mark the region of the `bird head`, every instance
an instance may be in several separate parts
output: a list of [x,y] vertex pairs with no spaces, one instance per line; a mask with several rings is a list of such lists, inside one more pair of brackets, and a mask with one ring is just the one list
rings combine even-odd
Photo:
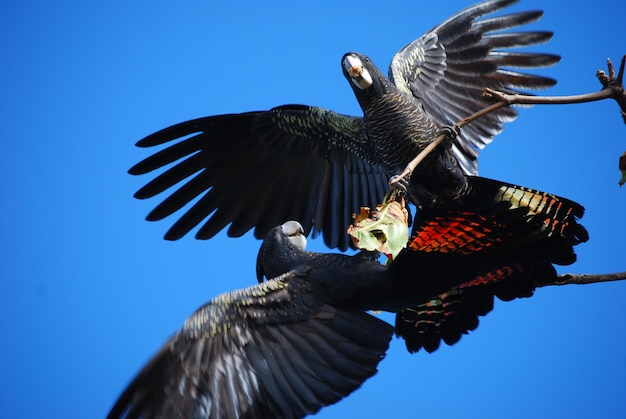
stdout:
[[290,220],[281,225],[280,228],[282,232],[289,242],[295,246],[302,251],[306,250],[307,239],[304,233],[304,229],[300,223],[296,221]]
[[367,56],[354,52],[348,52],[342,58],[342,64],[343,74],[350,83],[357,98],[360,102],[366,98],[379,97],[390,90],[394,90],[395,86],[391,82],[376,66]]
[[346,53],[342,59],[342,64],[344,75],[348,79],[360,90],[365,90],[372,86],[373,82],[371,75],[365,64],[369,62],[369,58],[360,55],[355,53]]
[[298,254],[304,252],[307,242],[303,227],[298,221],[288,221],[283,224],[275,227],[267,234],[259,251],[256,267],[257,279],[259,283],[262,282],[264,277],[269,279],[287,272],[291,269],[296,262]]

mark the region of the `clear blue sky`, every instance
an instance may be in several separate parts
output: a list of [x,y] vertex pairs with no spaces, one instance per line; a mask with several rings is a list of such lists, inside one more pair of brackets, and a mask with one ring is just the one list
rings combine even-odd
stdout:
[[[133,147],[137,139],[169,125],[199,116],[264,109],[289,102],[316,105],[353,115],[361,112],[341,72],[340,57],[347,51],[364,52],[385,71],[394,52],[472,0],[426,2],[395,0],[384,2],[262,2],[173,2],[169,5],[152,2],[4,2],[0,16],[0,103],[3,134],[0,173],[3,183],[0,210],[1,271],[0,418],[102,418],[130,379],[196,308],[218,293],[252,284],[258,243],[251,236],[197,241],[190,237],[168,243],[161,238],[173,220],[149,224],[143,219],[157,201],[136,201],[131,195],[149,179],[127,175],[127,169],[150,152]],[[605,418],[626,417],[626,282],[538,290],[533,298],[498,304],[475,331],[452,347],[445,347],[433,354],[407,354],[401,341],[394,340],[378,374],[345,400],[320,412],[319,417],[518,418],[538,417]],[[583,221],[592,238],[577,248],[579,261],[561,272],[596,273],[625,270],[626,188],[618,188],[617,159],[626,149],[626,129],[613,102],[527,109],[480,155],[481,175],[568,196],[588,209]],[[617,62],[626,51],[623,0],[575,2],[527,0],[515,6],[515,10],[543,8],[547,14],[534,28],[555,30],[554,40],[538,49],[563,55],[561,64],[544,72],[560,80],[550,94],[571,94],[598,90],[594,75],[609,56]],[[311,240],[313,250],[325,250],[320,240]]]

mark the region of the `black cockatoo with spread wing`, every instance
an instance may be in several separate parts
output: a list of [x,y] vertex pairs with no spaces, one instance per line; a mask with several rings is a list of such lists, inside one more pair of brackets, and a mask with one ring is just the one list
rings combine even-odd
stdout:
[[[482,179],[474,185],[478,195],[493,197],[472,206],[464,205],[444,211],[422,211],[417,214],[407,246],[387,267],[362,254],[348,255],[307,252],[303,226],[292,220],[270,230],[260,249],[257,264],[259,284],[218,296],[195,312],[132,381],[112,408],[108,418],[298,418],[314,412],[345,397],[375,373],[394,333],[404,339],[409,351],[435,350],[442,340],[450,345],[478,325],[478,317],[492,310],[494,296],[506,300],[531,296],[536,286],[556,282],[555,264],[572,264],[575,259],[574,246],[588,238],[586,230],[578,222],[584,209],[574,202],[546,193]],[[395,328],[371,314],[367,310],[384,310],[397,313]]]
[[[327,246],[344,250],[351,244],[344,229],[360,206],[376,206],[387,192],[389,179],[403,170],[407,163],[432,142],[440,130],[484,107],[479,95],[485,87],[506,91],[542,89],[553,85],[555,80],[511,69],[535,69],[555,64],[560,59],[557,55],[514,51],[518,47],[527,47],[548,41],[553,34],[543,31],[516,31],[511,29],[539,20],[543,12],[534,11],[486,16],[512,5],[517,0],[489,0],[462,10],[401,49],[391,60],[388,78],[363,54],[352,52],[345,54],[341,61],[342,69],[363,111],[363,116],[343,115],[324,108],[300,105],[279,106],[271,110],[204,117],[171,126],[146,137],[136,144],[141,147],[168,145],[131,168],[130,173],[138,175],[168,167],[134,194],[138,199],[150,198],[173,188],[169,195],[147,216],[148,220],[161,220],[198,198],[191,207],[186,209],[166,234],[166,239],[177,240],[199,225],[196,238],[208,239],[227,226],[229,236],[238,237],[255,227],[255,236],[262,239],[271,228],[287,219],[299,220],[307,232],[322,233]],[[460,134],[428,156],[409,178],[408,198],[421,209],[443,208],[452,201],[462,201],[477,194],[467,176],[477,174],[477,157],[480,150],[503,130],[503,123],[514,120],[518,112],[511,108],[503,108],[463,128]]]

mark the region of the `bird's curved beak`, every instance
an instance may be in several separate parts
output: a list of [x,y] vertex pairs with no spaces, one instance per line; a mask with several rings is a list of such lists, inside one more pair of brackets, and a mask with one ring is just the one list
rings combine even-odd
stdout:
[[306,249],[307,241],[303,228],[299,222],[293,221],[288,221],[281,226],[283,232],[287,237],[290,242],[298,248],[303,251]]
[[372,78],[369,72],[363,65],[360,59],[356,56],[348,54],[344,58],[343,62],[343,66],[345,70],[353,82],[359,89],[364,90],[370,87],[373,83]]

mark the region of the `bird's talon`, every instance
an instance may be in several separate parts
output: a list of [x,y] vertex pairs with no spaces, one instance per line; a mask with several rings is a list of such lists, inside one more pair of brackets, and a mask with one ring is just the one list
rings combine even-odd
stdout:
[[440,128],[439,134],[445,134],[448,139],[453,139],[455,138],[460,134],[461,130],[459,126],[455,124],[453,125],[446,125]]
[[401,191],[402,193],[406,193],[408,189],[408,182],[405,178],[398,175],[395,175],[390,178],[389,183],[389,184],[392,189],[396,189]]

